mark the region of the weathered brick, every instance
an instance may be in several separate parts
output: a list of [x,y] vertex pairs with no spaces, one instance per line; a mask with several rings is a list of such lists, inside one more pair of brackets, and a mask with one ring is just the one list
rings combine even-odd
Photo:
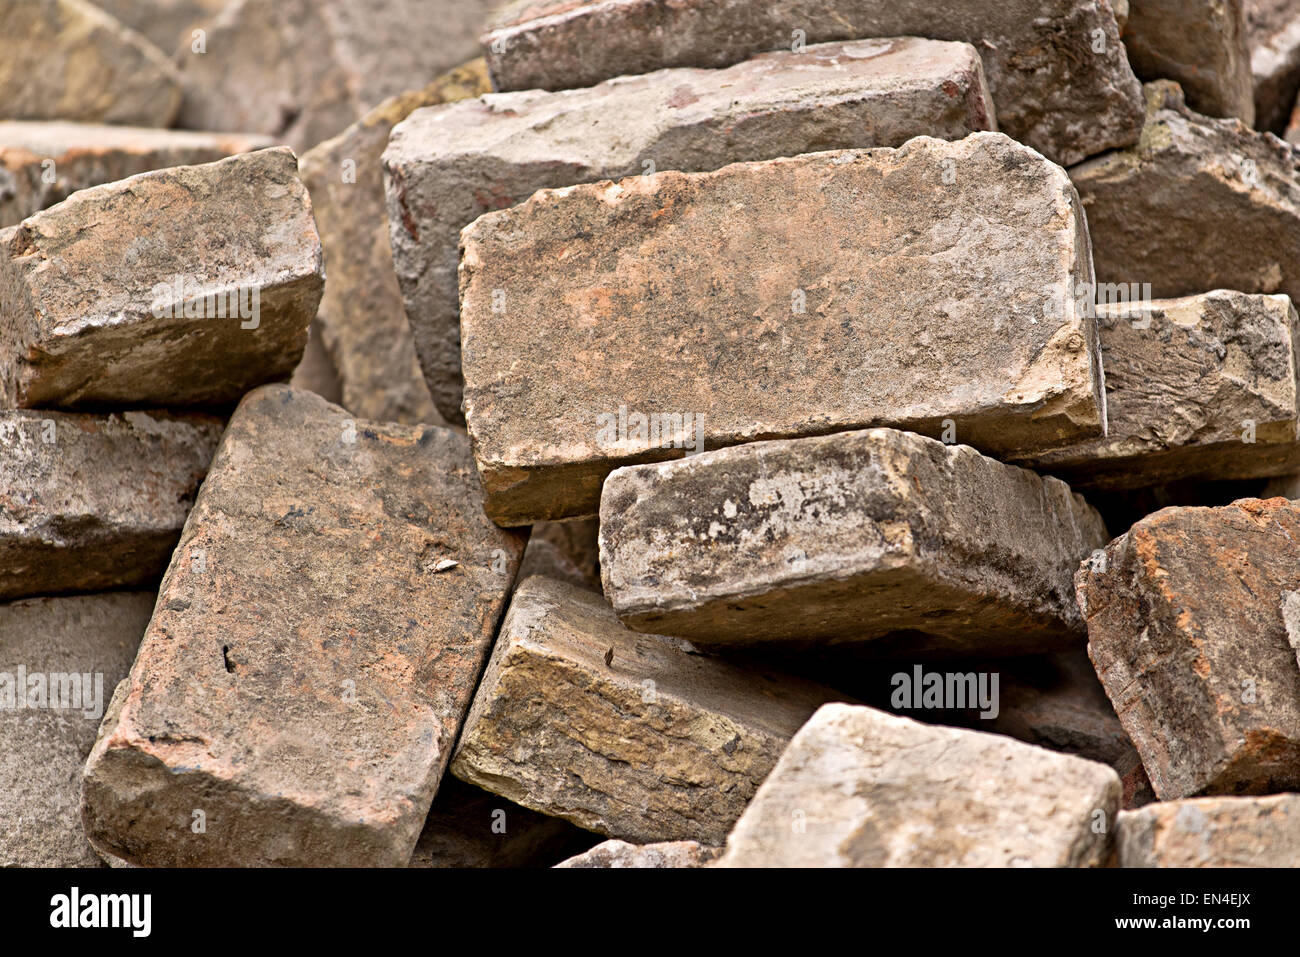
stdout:
[[155,582],[163,573],[219,440],[223,422],[210,416],[138,412],[104,415],[10,411],[0,413],[0,590],[0,599],[137,587]]
[[686,840],[719,846],[793,733],[832,693],[815,685],[768,672],[744,669],[701,655],[671,639],[634,634],[623,628],[601,596],[560,581],[533,575],[518,587],[465,725],[450,769],[455,776],[528,807],[612,837],[639,843]]
[[0,255],[0,404],[25,408],[114,408],[151,405],[228,408],[253,386],[288,377],[300,359],[323,286],[322,254],[309,199],[292,152],[281,147],[240,155],[209,164],[164,169],[81,191],[15,227]]
[[100,595],[33,599],[0,605],[0,867],[93,867],[101,864],[83,835],[80,816],[82,767],[94,742],[102,713],[116,684],[127,674],[154,605],[153,592],[119,592]]
[[1120,813],[1117,832],[1118,864],[1122,867],[1138,868],[1245,867],[1300,867],[1300,794],[1283,794],[1266,797],[1203,797],[1153,804],[1139,810]]
[[1063,165],[1137,140],[1141,111],[1137,82],[1128,63],[1111,5],[1103,0],[879,0],[790,0],[779,4],[755,0],[683,0],[670,4],[649,0],[518,0],[497,14],[483,40],[496,89],[508,90],[586,86],[613,76],[644,73],[664,67],[716,67],[739,62],[761,51],[791,48],[792,39],[814,42],[911,35],[972,43],[981,51],[998,111],[1000,127]]
[[181,102],[179,74],[164,54],[139,34],[125,28],[117,20],[86,0],[0,0],[0,100],[0,119],[56,119],[95,123],[115,123],[167,127],[174,120]]
[[984,457],[966,445],[949,446],[915,434],[882,429],[795,440],[754,443],[670,462],[619,469],[608,478],[601,501],[600,560],[604,590],[622,622],[635,630],[682,636],[703,647],[792,643],[880,642],[881,655],[933,651],[995,654],[1049,650],[1082,643],[1085,628],[1074,601],[1073,574],[1080,560],[1108,540],[1101,517],[1063,483]]
[[864,707],[832,704],[825,706],[798,732],[730,835],[718,867],[914,867],[1101,866],[1109,858],[1121,785],[1113,770],[1101,764],[1041,749],[998,735],[926,725]]
[[251,135],[206,133],[55,121],[0,121],[0,227],[10,226],[68,197],[72,192],[161,168],[205,163],[272,145],[269,138]]
[[432,5],[426,0],[233,0],[208,24],[203,51],[186,42],[177,55],[186,87],[178,123],[192,129],[239,130],[268,134],[302,152],[338,134],[382,102],[420,86],[478,54],[476,35],[500,0],[456,0]]
[[1108,436],[1025,459],[1019,464],[1058,476],[1077,489],[1132,489],[1191,479],[1216,480],[1258,478],[1290,473],[1300,467],[1300,348],[1300,317],[1285,295],[1263,296],[1223,291],[1178,299],[1098,307],[1098,323],[1105,374],[1109,428]]
[[1255,114],[1249,45],[1247,37],[1243,0],[1129,0],[1129,16],[1121,34],[1134,72],[1143,80],[1169,79],[1182,84],[1190,107],[1207,116],[1240,118],[1247,126],[1253,126]]
[[766,159],[834,148],[896,146],[919,134],[951,139],[995,127],[978,54],[968,45],[897,37],[886,40],[814,46],[801,53],[770,54],[725,70],[681,69],[618,79],[589,89],[550,94],[539,91],[494,95],[448,107],[418,111],[396,128],[385,156],[393,254],[420,359],[437,407],[449,421],[463,421],[457,289],[458,240],[461,229],[483,213],[520,203],[538,189],[630,176],[654,170],[713,170],[735,161]]
[[[328,278],[318,315],[323,342],[337,369],[343,393],[341,404],[364,419],[441,425],[443,420],[434,406],[418,362],[394,268],[387,215],[381,158],[393,127],[418,108],[451,102],[491,91],[481,58],[442,76],[423,89],[389,99],[345,131],[304,154],[299,165],[309,192],[321,236]],[[450,293],[455,298],[454,277]]]
[[1249,293],[1284,293],[1300,299],[1300,182],[1296,159],[1286,145],[1270,135],[1257,133],[1234,119],[1210,119],[1187,109],[1177,84],[1162,82],[1146,85],[1148,119],[1141,141],[1131,149],[1114,152],[1074,167],[1070,172],[1086,211],[1099,287],[1109,284],[1149,283],[1155,298],[1173,298],[1227,288]]
[[898,149],[829,152],[727,167],[714,173],[669,173],[539,192],[522,205],[482,216],[462,233],[462,337],[467,421],[494,520],[511,525],[594,513],[602,480],[615,467],[682,455],[681,446],[710,447],[884,425],[951,437],[995,455],[1022,454],[1101,435],[1104,427],[1094,321],[1066,290],[1089,287],[1092,276],[1086,226],[1073,188],[1061,169],[999,133],[978,133],[954,143],[921,137]]
[[141,33],[170,57],[180,45],[188,49],[194,41],[193,30],[204,26],[227,5],[230,0],[95,0],[95,4],[117,19],[126,26]]
[[1250,47],[1256,111],[1256,127],[1261,130],[1280,132],[1300,88],[1300,5],[1294,0],[1245,0],[1248,42]]
[[562,868],[599,869],[619,869],[630,868],[641,869],[696,868],[706,866],[719,855],[720,849],[703,846],[693,841],[666,842],[657,844],[637,845],[617,840],[608,840],[583,853],[554,866]]
[[[103,854],[141,865],[404,865],[409,862],[485,659],[523,548],[521,537],[493,526],[484,514],[466,438],[451,430],[362,422],[311,393],[268,385],[248,395],[232,418],[174,557],[135,665],[114,698],[86,767],[84,812],[88,838]],[[204,833],[192,828],[203,811]]]
[[1300,537],[1300,505],[1280,499],[1244,499],[1220,508],[1168,508],[1144,518],[1081,569],[1077,577],[1079,603],[1087,620],[1090,656],[1122,723],[1141,755],[1157,795],[1164,801],[1199,794],[1262,793],[1300,788],[1300,670],[1294,645],[1300,638],[1300,566],[1296,561],[1296,542]]

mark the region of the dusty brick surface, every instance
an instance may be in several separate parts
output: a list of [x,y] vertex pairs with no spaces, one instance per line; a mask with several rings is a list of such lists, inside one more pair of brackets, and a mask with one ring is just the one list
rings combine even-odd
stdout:
[[0,251],[0,384],[0,404],[28,408],[113,408],[147,406],[229,408],[253,386],[288,377],[301,357],[324,282],[320,241],[292,151],[277,147],[209,163],[161,170],[84,190],[17,225]]
[[1258,129],[1279,132],[1300,87],[1300,18],[1294,0],[1244,0],[1256,110],[1256,125]]
[[210,133],[50,121],[0,121],[0,227],[10,226],[80,190],[156,169],[213,162],[224,157],[271,146],[269,138],[250,135]]
[[172,55],[179,46],[188,48],[193,42],[193,29],[209,27],[210,21],[228,4],[230,0],[95,0],[95,4],[128,27],[141,33],[167,55]]
[[[718,867],[1101,866],[1110,856],[1121,785],[1113,770],[1103,765],[1038,748],[997,735],[925,725],[864,707],[833,704],[824,707],[799,731],[729,837]],[[1094,820],[1105,820],[1105,828],[1093,829]]]
[[381,158],[394,126],[417,109],[490,92],[484,61],[478,60],[443,75],[423,89],[387,100],[345,131],[302,155],[300,166],[321,235],[328,278],[318,313],[322,342],[338,371],[344,406],[365,419],[442,425],[443,418],[434,406],[418,362],[395,271],[389,233]]
[[[953,437],[996,456],[1039,450],[1102,434],[1104,419],[1093,321],[1064,290],[1088,286],[1091,274],[1086,225],[1064,171],[999,133],[977,133],[955,143],[919,137],[898,150],[840,151],[730,166],[709,174],[662,173],[609,183],[542,191],[520,206],[482,216],[464,232],[461,286],[465,410],[492,517],[504,525],[594,514],[603,478],[615,467],[683,455],[668,445],[714,448],[762,438],[786,438],[882,425]],[[532,265],[563,256],[564,269],[538,272]]]
[[1069,171],[1087,214],[1098,284],[1150,283],[1154,298],[1173,298],[1225,288],[1250,293],[1282,293],[1300,299],[1300,178],[1297,174],[1297,160],[1288,147],[1272,136],[1255,132],[1234,119],[1210,119],[1187,109],[1176,84],[1156,83],[1146,85],[1148,118],[1139,144],[1083,163]]
[[1260,478],[1292,473],[1300,467],[1300,388],[1296,387],[1300,370],[1300,320],[1290,299],[1284,295],[1262,296],[1222,290],[1178,299],[1099,307],[1097,320],[1107,387],[1108,436],[1031,457],[1020,464],[1060,477],[1079,490],[1137,489],[1180,480],[1227,480]]
[[180,78],[164,53],[93,4],[80,0],[4,0],[0,9],[0,119],[59,119],[72,121],[166,127],[174,120],[181,103]]
[[685,0],[670,4],[647,0],[517,0],[498,14],[483,38],[497,89],[556,89],[589,85],[615,75],[642,73],[669,66],[720,66],[741,61],[760,51],[790,48],[797,29],[809,43],[870,37],[911,35],[970,42],[981,50],[1003,130],[1062,164],[1135,141],[1140,125],[1140,97],[1111,5],[1100,0],[971,0],[956,4],[932,0],[800,0],[777,4],[747,0]]
[[463,421],[457,278],[459,232],[481,214],[520,203],[537,190],[663,170],[713,170],[735,161],[759,160],[834,148],[897,146],[920,134],[955,140],[972,131],[994,129],[993,111],[977,52],[967,44],[895,38],[811,46],[801,53],[772,53],[723,70],[680,69],[619,78],[588,89],[549,93],[538,91],[491,95],[451,106],[418,111],[394,130],[386,158],[392,250],[420,359],[437,407],[449,421]]
[[186,86],[178,120],[180,126],[193,129],[236,130],[268,134],[301,153],[338,134],[387,99],[417,89],[479,53],[476,36],[498,0],[457,0],[432,6],[425,0],[231,0],[206,26],[206,51],[196,53],[189,42],[182,44],[176,56]]
[[702,846],[694,841],[671,842],[643,845],[635,845],[616,840],[611,840],[602,843],[588,851],[556,865],[561,868],[604,869],[630,869],[696,868],[705,866],[719,855],[721,849]]
[[1244,5],[1247,0],[1129,0],[1129,15],[1121,36],[1134,72],[1143,80],[1169,79],[1181,83],[1190,106],[1198,112],[1215,117],[1239,117],[1248,127],[1254,124],[1255,110],[1250,51]]
[[1241,867],[1300,867],[1300,796],[1291,793],[1264,797],[1221,797],[1195,798],[1155,804],[1119,815],[1117,841],[1119,866],[1148,868]]
[[[409,862],[485,659],[522,551],[523,540],[487,521],[465,437],[447,430],[361,422],[310,393],[270,385],[248,395],[231,421],[172,562],[134,668],[115,696],[86,769],[86,833],[97,850],[128,862],[149,865],[404,865]],[[204,811],[205,832],[193,832],[194,811]]]
[[601,566],[604,589],[623,623],[636,630],[681,636],[703,647],[798,643],[821,644],[880,641],[882,653],[937,651],[971,653],[1035,652],[1081,644],[1085,631],[1074,601],[1073,574],[1080,561],[1108,540],[1101,517],[1063,483],[982,456],[967,446],[950,446],[910,433],[882,429],[797,440],[752,443],[671,462],[619,469],[605,483],[601,506]]
[[1277,497],[1269,500],[1247,499],[1219,508],[1168,508],[1144,518],[1078,571],[1078,601],[1087,621],[1090,657],[1122,723],[1141,755],[1157,795],[1162,801],[1202,794],[1267,793],[1300,787],[1300,672],[1296,647],[1300,642],[1300,573],[1294,556],[1300,528],[1300,505]]
[[102,415],[12,411],[0,413],[0,568],[0,599],[138,587],[156,582],[166,567],[222,433],[222,420],[209,416],[138,412]]
[[102,865],[83,835],[80,814],[82,768],[94,742],[100,718],[117,683],[127,675],[155,603],[153,592],[115,592],[100,595],[29,599],[0,605],[0,867],[96,867]]

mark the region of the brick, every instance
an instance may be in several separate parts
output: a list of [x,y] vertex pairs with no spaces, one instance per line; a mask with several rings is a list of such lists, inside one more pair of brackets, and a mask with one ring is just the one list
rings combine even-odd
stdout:
[[1248,126],[1253,126],[1255,113],[1250,55],[1243,0],[1130,0],[1130,11],[1122,36],[1129,60],[1136,75],[1143,80],[1173,79],[1183,87],[1189,106],[1202,114],[1217,117],[1238,117]]
[[1163,801],[1203,794],[1266,793],[1300,787],[1300,666],[1288,635],[1300,634],[1296,609],[1300,580],[1294,545],[1300,534],[1300,505],[1280,499],[1243,499],[1222,508],[1171,507],[1144,518],[1077,573],[1079,603],[1087,620],[1090,658],[1126,730],[1141,755],[1157,796]]
[[681,636],[702,647],[879,642],[881,654],[934,652],[999,654],[1053,650],[1083,643],[1084,626],[1074,602],[1073,573],[1079,561],[1108,540],[1100,516],[1063,483],[982,456],[967,446],[951,446],[914,434],[881,429],[796,440],[759,442],[670,462],[621,469],[609,476],[601,499],[600,560],[604,590],[623,624],[635,630]]
[[522,202],[537,190],[667,169],[705,171],[743,160],[760,160],[834,148],[896,146],[920,134],[955,140],[972,131],[996,128],[978,55],[969,45],[905,38],[813,46],[800,53],[773,53],[724,70],[681,69],[618,79],[586,90],[500,94],[441,108],[418,111],[395,129],[385,157],[393,255],[419,355],[438,409],[450,421],[463,421],[457,274],[459,232],[479,215]]
[[273,145],[267,137],[240,134],[222,134],[52,121],[0,121],[0,227],[12,225],[64,199],[77,190],[108,183],[141,173],[169,167],[200,164]]
[[102,866],[81,832],[81,768],[94,742],[99,721],[116,684],[126,676],[154,605],[153,592],[119,592],[98,595],[31,599],[0,605],[0,867],[94,867]]
[[633,634],[622,627],[599,594],[536,575],[518,586],[453,758],[451,774],[522,805],[610,837],[638,843],[689,840],[719,846],[794,732],[831,693],[812,684],[764,671],[744,669],[696,653],[671,639]]
[[925,725],[864,707],[832,704],[825,706],[798,732],[730,835],[717,867],[1058,867],[1101,866],[1109,858],[1121,785],[1113,770],[1103,765],[1031,746],[997,735]]
[[[466,438],[450,430],[361,422],[311,393],[271,385],[249,393],[231,420],[162,586],[156,611],[130,675],[116,693],[86,767],[84,817],[90,842],[104,855],[145,866],[364,865],[405,866],[410,860],[488,651],[522,552],[523,540],[486,520]],[[194,833],[195,811],[203,811],[204,833]]]
[[1075,488],[1086,490],[1132,489],[1164,484],[1176,480],[1227,480],[1259,478],[1291,473],[1300,467],[1300,391],[1297,387],[1300,319],[1287,295],[1261,296],[1221,290],[1199,296],[1098,307],[1098,322],[1106,383],[1109,435],[1030,458],[1019,464],[1062,478]]
[[139,412],[99,415],[0,410],[0,568],[0,601],[29,596],[140,587],[154,584],[164,571],[221,435],[222,421],[210,416]]
[[1256,127],[1261,130],[1280,132],[1300,88],[1300,9],[1294,0],[1244,0],[1256,110]]
[[1132,868],[1269,867],[1300,867],[1300,795],[1283,794],[1266,797],[1217,797],[1193,798],[1150,805],[1139,810],[1120,813],[1117,836],[1119,866]]
[[1148,120],[1139,145],[1085,162],[1069,171],[1087,213],[1098,285],[1148,283],[1155,298],[1174,298],[1222,289],[1300,297],[1300,185],[1296,159],[1282,141],[1249,129],[1234,119],[1210,119],[1187,109],[1177,85],[1165,82],[1146,85]]
[[19,224],[0,253],[0,313],[7,320],[0,330],[0,405],[24,408],[114,408],[138,406],[229,408],[253,386],[288,377],[301,357],[324,282],[320,241],[292,151],[277,147],[206,164],[159,170],[82,191]]
[[228,0],[96,0],[96,5],[128,27],[141,33],[167,55],[172,55],[179,46],[188,49],[193,41],[193,29],[204,27],[228,4]]
[[123,27],[117,20],[85,0],[0,0],[0,61],[6,65],[0,76],[0,119],[58,119],[81,122],[167,127],[176,116],[181,102],[180,76],[164,54],[140,35]]
[[206,49],[200,53],[184,43],[177,56],[187,86],[178,124],[191,129],[244,130],[271,135],[301,153],[338,134],[387,99],[417,88],[478,54],[477,35],[498,0],[456,0],[431,6],[426,0],[232,0],[206,27]]
[[497,14],[483,40],[496,89],[507,90],[587,86],[616,75],[645,73],[664,67],[716,67],[736,63],[762,51],[790,48],[796,29],[808,43],[909,35],[972,43],[981,51],[1002,129],[1063,165],[1136,140],[1140,126],[1140,97],[1110,4],[1096,0],[971,0],[958,4],[929,0],[842,0],[775,4],[751,0],[720,4],[709,0],[684,0],[669,5],[650,0],[518,0]]
[[381,158],[393,127],[416,109],[490,92],[485,65],[480,59],[443,75],[425,88],[387,100],[345,131],[304,154],[300,163],[301,175],[311,195],[328,277],[318,316],[324,345],[338,370],[343,394],[341,404],[362,418],[408,423],[442,424],[417,361],[413,338],[396,278],[390,244]]
[[[996,456],[1038,450],[1104,434],[1094,321],[1064,290],[1090,287],[1091,271],[1086,228],[1074,191],[1061,169],[999,133],[977,133],[955,143],[919,137],[898,150],[838,151],[731,166],[709,174],[669,173],[540,192],[519,206],[482,216],[464,231],[461,276],[463,361],[467,420],[493,518],[504,525],[593,514],[604,477],[616,467],[681,455],[680,446],[714,448],[762,438],[787,438],[881,425],[952,437]],[[564,269],[539,269],[563,254]]]
[[720,849],[707,847],[693,841],[670,842],[642,845],[634,845],[623,841],[609,840],[600,844],[588,851],[557,864],[557,868],[604,869],[637,869],[696,868],[705,866],[720,855]]

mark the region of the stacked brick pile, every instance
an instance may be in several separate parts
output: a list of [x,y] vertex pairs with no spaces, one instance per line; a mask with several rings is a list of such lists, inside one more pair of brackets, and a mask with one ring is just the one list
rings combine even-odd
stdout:
[[343,0],[0,0],[0,218],[0,864],[158,866],[1198,866],[1300,865],[1300,504],[1300,275],[1299,0],[831,0],[817,5],[705,0],[528,0],[510,5]]

